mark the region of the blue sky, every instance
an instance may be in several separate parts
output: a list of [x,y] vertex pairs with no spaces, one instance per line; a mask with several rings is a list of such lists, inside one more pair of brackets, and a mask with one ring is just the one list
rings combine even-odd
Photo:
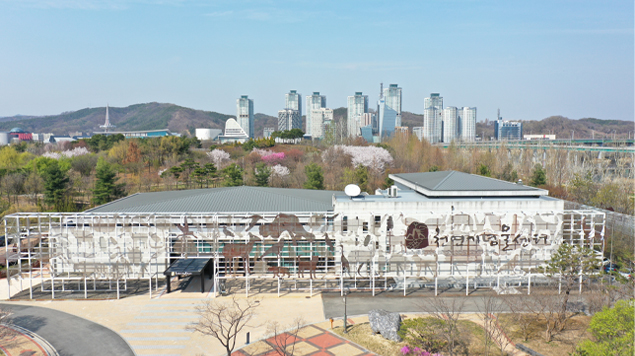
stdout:
[[497,107],[506,119],[538,120],[553,115],[562,115],[572,119],[587,118],[634,120],[634,47],[633,0],[592,1],[470,1],[466,0],[386,1],[314,1],[292,0],[287,1],[107,0],[0,0],[0,116],[19,114],[42,115],[106,105],[119,106],[155,101],[235,115],[236,99],[245,94],[254,99],[255,111],[273,115],[284,106],[284,94],[294,88],[305,96],[316,90],[327,96],[327,105],[332,108],[346,106],[346,97],[359,90],[369,95],[372,108],[376,103],[380,84],[398,83],[403,89],[403,110],[422,114],[424,97],[435,91],[442,94],[446,106],[477,106],[479,120],[495,118]]

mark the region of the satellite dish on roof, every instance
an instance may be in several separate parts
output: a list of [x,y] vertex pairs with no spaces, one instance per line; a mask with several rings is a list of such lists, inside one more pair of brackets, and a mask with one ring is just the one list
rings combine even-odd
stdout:
[[360,187],[354,184],[350,184],[346,186],[344,190],[347,196],[351,197],[355,197],[361,194],[361,190]]

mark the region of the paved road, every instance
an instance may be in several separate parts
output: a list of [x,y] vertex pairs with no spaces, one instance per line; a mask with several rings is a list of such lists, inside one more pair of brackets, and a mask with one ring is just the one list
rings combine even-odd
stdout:
[[48,341],[52,346],[56,348],[60,356],[83,356],[87,355],[98,356],[134,356],[135,354],[127,343],[116,333],[105,327],[85,319],[74,316],[70,314],[46,308],[2,303],[1,307],[13,310],[13,318],[15,324],[37,334]]
[[[356,315],[366,315],[370,310],[377,309],[383,309],[391,312],[408,313],[420,313],[424,312],[426,302],[434,298],[444,299],[446,305],[450,305],[455,301],[457,306],[462,303],[462,311],[466,313],[477,313],[484,309],[483,305],[486,294],[472,295],[468,297],[462,296],[442,297],[409,295],[405,297],[396,294],[392,295],[381,294],[374,297],[367,293],[352,293],[347,296],[347,313],[349,316]],[[342,298],[339,293],[322,293],[323,307],[325,318],[339,318],[343,317],[344,311],[344,303]],[[580,299],[576,296],[572,295],[570,298],[570,307],[575,308],[581,308],[580,304],[576,304]],[[504,303],[500,303],[500,312],[510,312],[509,308]],[[523,298],[525,295],[507,296],[513,298]]]

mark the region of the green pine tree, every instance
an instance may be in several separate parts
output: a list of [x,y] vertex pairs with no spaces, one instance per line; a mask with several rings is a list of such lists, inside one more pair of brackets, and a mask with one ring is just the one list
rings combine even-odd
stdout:
[[546,173],[543,168],[541,164],[536,164],[533,171],[530,184],[533,186],[541,186],[546,184],[547,182],[546,177]]
[[321,167],[315,163],[311,163],[305,167],[305,173],[307,177],[307,181],[305,182],[303,186],[305,189],[309,189],[324,190],[324,179],[323,172]]
[[116,173],[108,162],[102,159],[98,162],[96,170],[96,180],[95,187],[93,190],[93,202],[97,205],[104,204],[123,196],[124,194],[124,184],[118,184],[117,182]]
[[239,186],[243,185],[243,171],[241,167],[234,163],[233,163],[222,170],[223,176],[225,177],[223,185],[227,187]]
[[268,186],[269,180],[269,178],[271,174],[271,168],[270,168],[263,163],[258,163],[255,168],[254,172],[254,176],[256,181],[256,185],[261,187],[265,187]]
[[49,163],[44,170],[42,176],[44,180],[45,193],[45,202],[57,211],[62,211],[68,200],[66,196],[69,180],[68,176],[59,167],[58,161],[54,160]]

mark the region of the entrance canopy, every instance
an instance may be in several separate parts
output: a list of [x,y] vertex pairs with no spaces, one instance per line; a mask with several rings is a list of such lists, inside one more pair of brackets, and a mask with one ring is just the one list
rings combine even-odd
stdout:
[[167,278],[167,293],[171,293],[171,284],[170,277],[173,276],[200,276],[201,284],[201,293],[204,293],[205,290],[204,285],[204,275],[205,271],[208,267],[212,259],[179,259],[173,263],[164,273]]

